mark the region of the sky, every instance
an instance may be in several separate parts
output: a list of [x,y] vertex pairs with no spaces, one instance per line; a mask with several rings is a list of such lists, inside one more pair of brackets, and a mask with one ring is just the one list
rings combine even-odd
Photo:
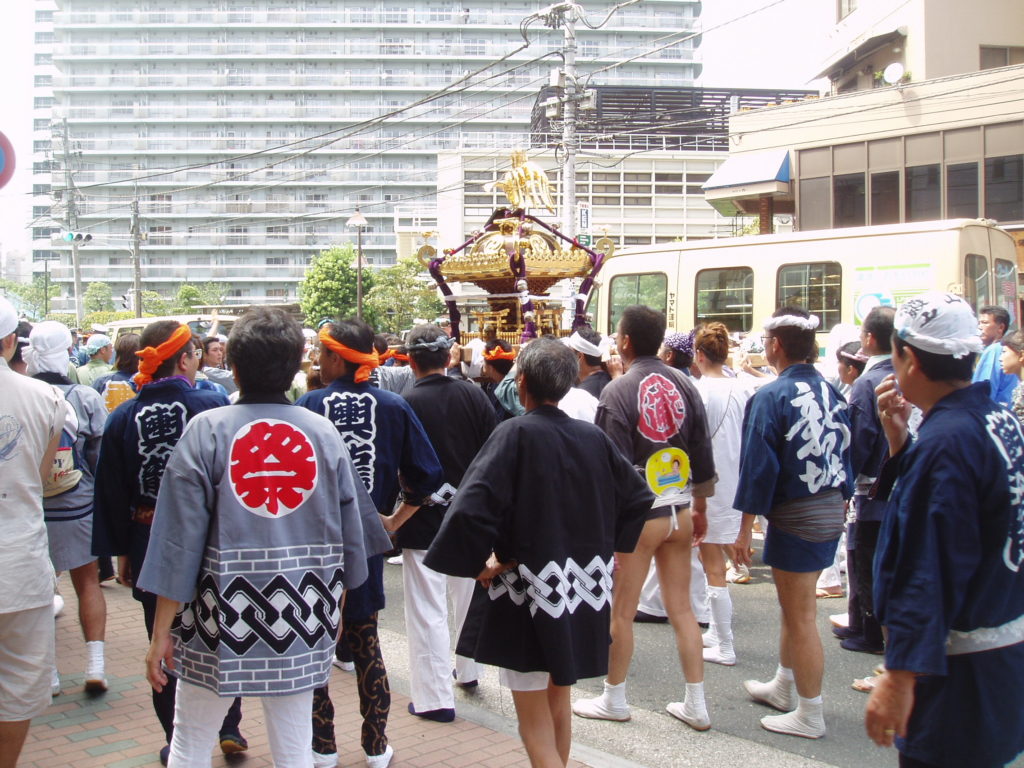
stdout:
[[[824,31],[830,28],[828,14],[834,4],[821,0],[704,0],[702,24],[705,30],[699,52],[705,67],[700,85],[711,87],[788,88],[816,88],[809,80],[818,70],[826,40]],[[0,75],[3,85],[0,107],[0,130],[13,142],[17,156],[15,177],[0,191],[0,253],[12,250],[30,251],[31,245],[30,231],[25,227],[31,220],[33,37],[34,3],[29,0],[4,1],[4,19],[0,29]],[[720,27],[732,18],[741,20]],[[801,34],[805,29],[813,34]]]

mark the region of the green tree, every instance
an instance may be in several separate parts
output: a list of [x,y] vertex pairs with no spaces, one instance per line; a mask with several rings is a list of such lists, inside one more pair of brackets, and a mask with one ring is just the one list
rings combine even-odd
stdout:
[[223,299],[220,287],[215,283],[210,282],[198,285],[189,283],[182,284],[178,290],[174,300],[176,310],[182,313],[191,313],[196,311],[196,307],[205,307],[219,305]]
[[364,310],[368,310],[378,321],[378,331],[396,333],[409,328],[418,321],[432,321],[445,311],[445,305],[438,297],[438,291],[431,280],[422,276],[422,268],[414,258],[400,260],[394,265],[379,270],[374,277],[374,284],[364,298]]
[[0,280],[0,293],[4,293],[15,298],[15,302],[30,319],[36,320],[45,316],[50,304],[47,298],[51,300],[60,295],[60,288],[51,281],[47,286],[44,276],[40,274],[36,274],[30,283],[18,283],[8,280]]
[[114,310],[112,289],[109,284],[102,282],[90,282],[84,294],[84,308],[86,313],[95,312],[108,312]]
[[142,298],[143,314],[153,316],[162,316],[176,314],[173,301],[162,296],[156,291],[142,291]]
[[[355,316],[357,301],[357,271],[355,267],[356,252],[350,243],[334,247],[315,256],[298,288],[300,307],[307,325],[314,326],[324,319]],[[375,285],[376,276],[373,270],[363,267],[364,317],[373,326],[374,314],[367,311],[365,298]]]

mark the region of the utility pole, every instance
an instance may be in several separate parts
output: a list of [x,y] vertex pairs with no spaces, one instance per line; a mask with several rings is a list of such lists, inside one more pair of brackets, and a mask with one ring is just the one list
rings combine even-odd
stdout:
[[[77,194],[74,184],[71,163],[71,150],[67,117],[62,119],[62,155],[65,179],[65,190],[67,231],[74,232],[78,230]],[[71,256],[73,271],[75,311],[77,323],[80,327],[84,320],[84,305],[82,297],[81,272],[77,241],[71,240]]]
[[130,227],[133,276],[133,288],[135,316],[140,319],[143,315],[141,271],[141,231],[138,195],[136,184],[134,198],[131,205],[131,223]]
[[563,218],[562,233],[573,240],[576,236],[576,155],[577,151],[576,120],[577,114],[576,73],[576,53],[577,49],[575,24],[577,6],[573,3],[567,3],[562,9],[561,15],[564,33],[564,59],[563,148],[565,157],[562,172]]

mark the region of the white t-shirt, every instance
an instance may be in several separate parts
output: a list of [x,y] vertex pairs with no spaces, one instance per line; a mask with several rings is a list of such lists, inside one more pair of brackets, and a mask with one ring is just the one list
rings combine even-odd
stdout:
[[708,431],[711,436],[716,471],[718,476],[714,495],[707,500],[709,514],[732,511],[738,481],[743,419],[745,406],[752,393],[748,383],[738,378],[717,378],[702,376],[696,383],[707,412]]
[[595,421],[598,399],[579,387],[572,387],[558,404],[558,408],[571,417],[591,423]]
[[47,535],[43,516],[42,489],[39,467],[50,441],[63,427],[66,412],[63,394],[48,384],[13,372],[4,359],[0,358],[0,458],[0,525],[4,534],[0,537],[0,583],[8,587],[0,591],[0,614],[37,608],[52,603],[56,583],[49,556]]

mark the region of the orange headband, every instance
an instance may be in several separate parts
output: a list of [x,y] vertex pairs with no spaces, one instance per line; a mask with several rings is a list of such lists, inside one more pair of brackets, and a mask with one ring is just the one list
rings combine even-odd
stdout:
[[501,347],[497,346],[488,352],[485,352],[483,356],[485,361],[505,360],[514,361],[516,358],[516,354],[514,350],[513,351],[505,352]]
[[185,346],[192,338],[192,331],[188,325],[182,324],[168,339],[157,347],[147,347],[134,353],[140,358],[138,373],[134,379],[135,382],[140,388],[153,381],[152,376],[162,364]]
[[396,350],[389,349],[380,355],[379,359],[381,363],[389,359],[394,359],[403,362],[409,362],[409,356]]
[[332,337],[325,326],[319,332],[318,337],[322,345],[326,347],[348,362],[358,365],[355,375],[355,381],[359,383],[367,381],[372,370],[380,365],[380,361],[376,352],[362,353],[345,346]]

